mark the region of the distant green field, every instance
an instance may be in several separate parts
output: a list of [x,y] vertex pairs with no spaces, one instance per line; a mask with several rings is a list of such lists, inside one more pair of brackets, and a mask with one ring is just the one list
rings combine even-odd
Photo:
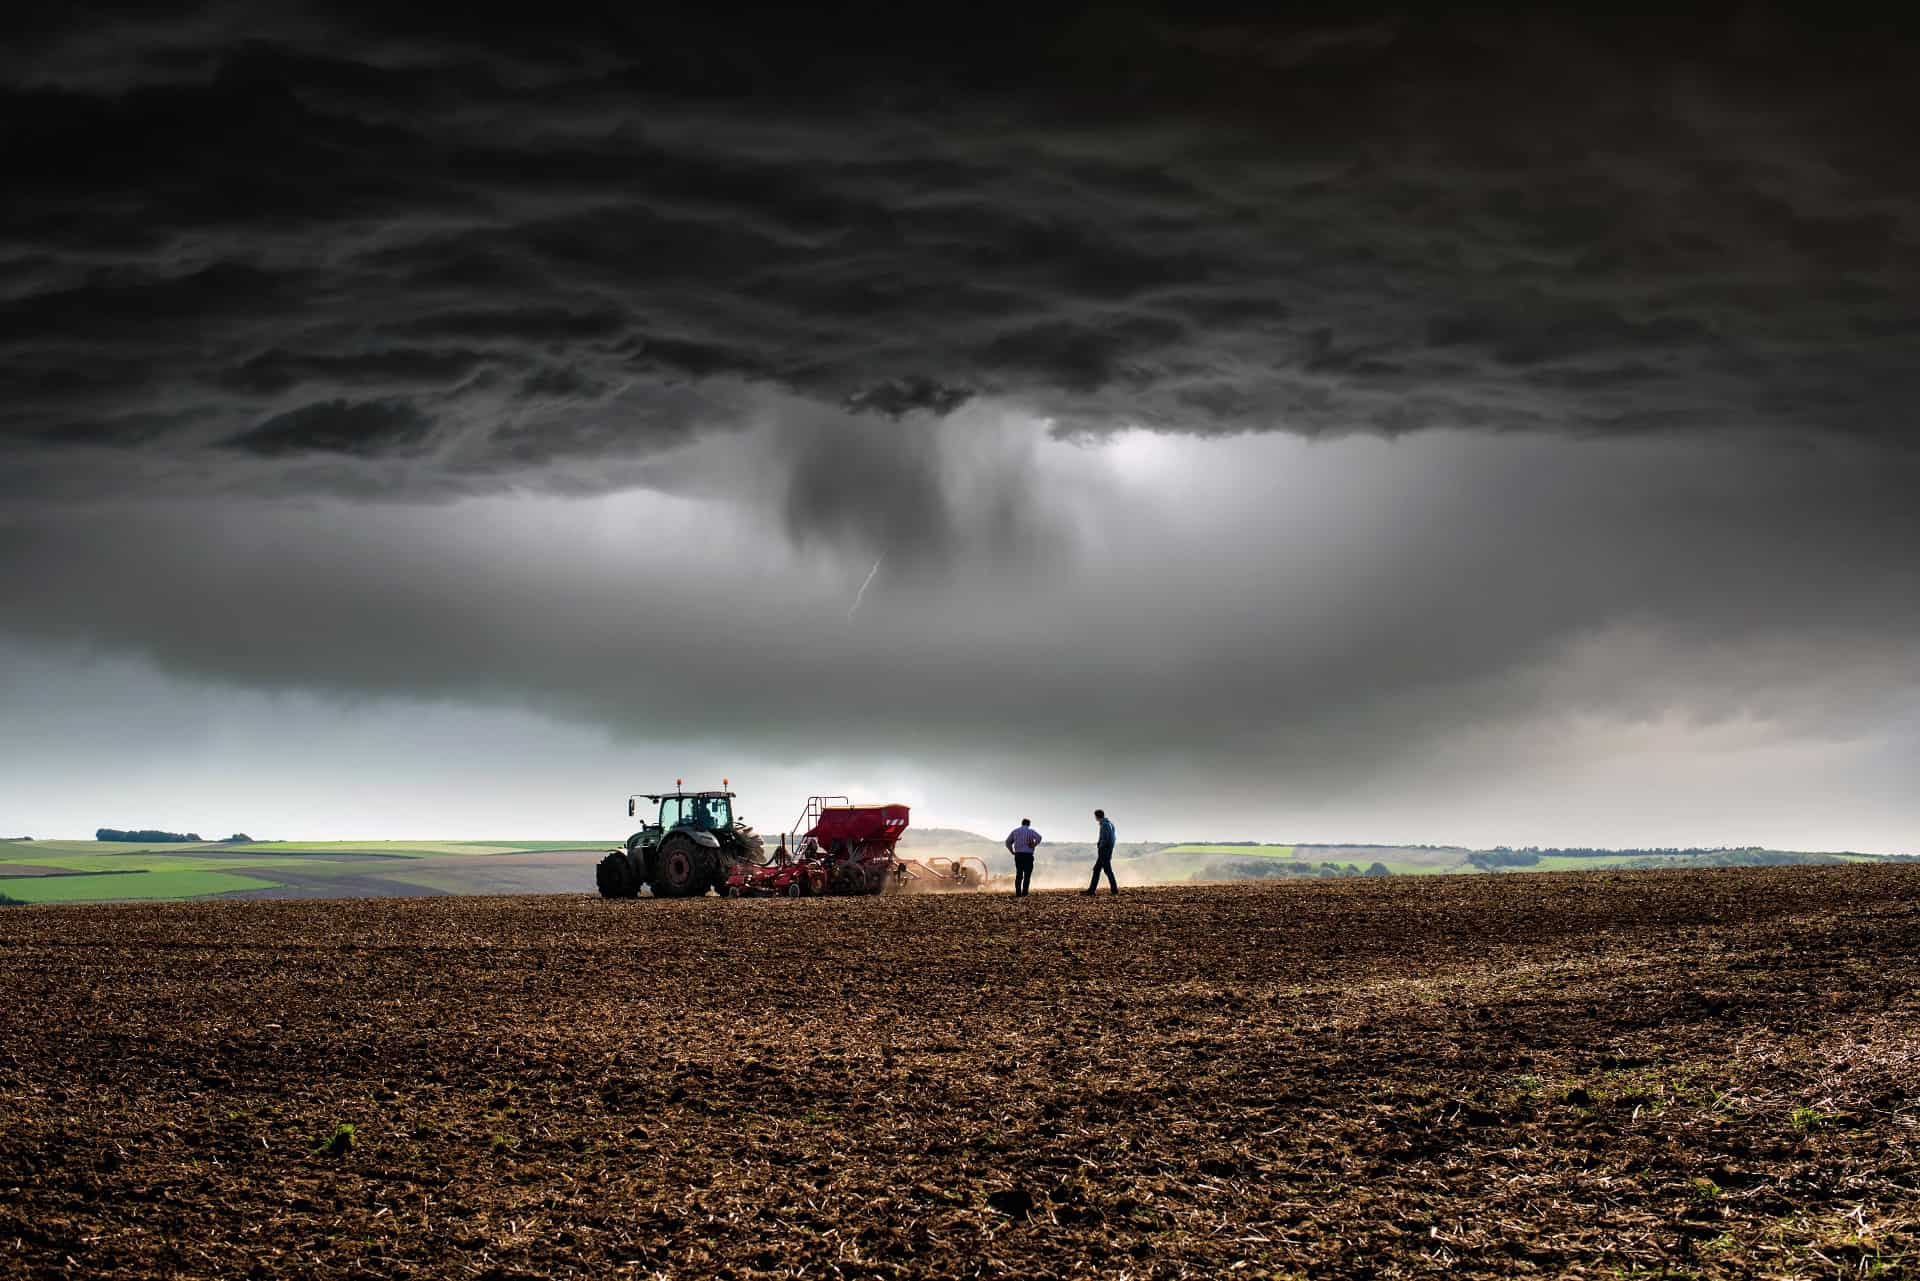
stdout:
[[1210,844],[1180,844],[1159,852],[1168,855],[1222,855],[1239,857],[1294,858],[1296,847],[1292,845],[1232,845]]
[[269,880],[214,871],[142,871],[125,873],[48,877],[0,877],[0,893],[24,903],[91,902],[114,900],[147,900],[180,899],[237,891],[271,888],[279,883]]

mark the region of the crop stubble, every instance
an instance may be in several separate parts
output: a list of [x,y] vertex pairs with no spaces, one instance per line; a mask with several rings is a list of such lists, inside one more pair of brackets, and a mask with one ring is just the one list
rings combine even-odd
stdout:
[[1585,874],[1187,887],[1122,895],[604,903],[584,896],[0,909],[0,1275],[563,1276],[1356,1276],[1660,1273],[1775,1277],[1920,1274],[1916,1153],[1920,866]]

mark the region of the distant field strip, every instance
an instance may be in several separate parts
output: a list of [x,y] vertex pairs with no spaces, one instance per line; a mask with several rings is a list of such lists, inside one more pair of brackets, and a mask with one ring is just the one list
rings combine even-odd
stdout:
[[453,855],[476,855],[513,852],[534,846],[507,844],[484,844],[472,842],[363,840],[359,841],[263,841],[243,845],[222,847],[236,852],[289,853],[371,853],[402,857],[423,857]]
[[455,852],[465,853],[570,851],[588,849],[604,849],[623,844],[626,835],[623,834],[595,839],[568,841],[551,840],[456,842],[449,843]]
[[1169,855],[1218,855],[1260,858],[1294,858],[1296,847],[1292,845],[1232,845],[1210,844],[1181,844],[1158,852]]
[[111,900],[179,899],[247,890],[274,888],[279,882],[217,871],[150,871],[129,869],[123,872],[51,877],[0,877],[0,894],[24,903],[91,902]]

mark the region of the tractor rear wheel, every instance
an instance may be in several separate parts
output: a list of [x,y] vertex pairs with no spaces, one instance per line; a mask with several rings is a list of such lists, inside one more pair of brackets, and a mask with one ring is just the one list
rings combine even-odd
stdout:
[[661,842],[657,856],[653,890],[657,897],[674,898],[704,895],[715,883],[717,867],[714,851],[705,848],[683,833],[673,833]]
[[733,828],[738,847],[738,857],[756,866],[763,865],[767,862],[763,838],[751,828],[741,824]]
[[596,869],[596,884],[602,898],[632,898],[636,896],[639,888],[638,879],[634,874],[631,862],[623,851],[610,851],[600,862]]

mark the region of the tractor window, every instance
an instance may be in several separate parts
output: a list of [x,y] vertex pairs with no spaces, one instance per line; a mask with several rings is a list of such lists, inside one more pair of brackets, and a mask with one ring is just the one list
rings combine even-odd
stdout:
[[709,798],[705,797],[696,797],[685,800],[688,823],[705,830],[714,830],[728,827],[731,822],[729,800],[724,797]]
[[683,824],[706,830],[722,829],[731,825],[732,821],[729,799],[724,797],[668,797],[661,800],[660,821],[663,828],[670,828]]

